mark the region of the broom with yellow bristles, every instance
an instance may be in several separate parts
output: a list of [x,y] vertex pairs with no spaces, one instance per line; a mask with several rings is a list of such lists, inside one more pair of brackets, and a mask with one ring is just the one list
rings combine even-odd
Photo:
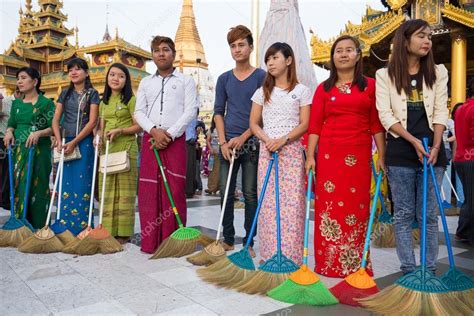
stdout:
[[228,194],[235,158],[235,153],[236,151],[234,147],[232,155],[231,161],[228,173],[224,196],[221,208],[220,218],[215,242],[211,243],[198,253],[194,255],[187,257],[186,260],[191,263],[198,266],[209,265],[214,263],[226,257],[226,252],[222,245],[219,241],[225,210],[227,202]]
[[262,186],[261,191],[259,195],[257,207],[253,220],[249,236],[243,249],[228,256],[207,267],[198,269],[197,272],[198,276],[203,280],[209,283],[226,288],[234,288],[239,286],[244,283],[256,273],[253,260],[248,250],[254,235],[258,220],[258,218],[264,199],[267,186],[274,161],[271,157]]
[[98,152],[100,136],[96,134],[96,140],[94,144],[95,149],[94,150],[94,160],[92,178],[91,192],[90,194],[88,218],[88,226],[77,235],[75,239],[66,244],[62,251],[62,252],[71,254],[75,254],[78,246],[89,234],[92,230],[92,223],[94,206],[95,188],[96,178],[97,172],[98,156]]
[[[441,279],[437,277],[427,269],[426,256],[427,209],[428,185],[428,174],[427,157],[423,156],[423,163],[422,215],[421,244],[421,267],[397,280],[395,284],[386,288],[375,295],[358,300],[362,306],[378,314],[409,315],[470,315],[473,311],[459,299],[456,296]],[[427,148],[428,139],[424,137],[423,142]]]
[[166,191],[176,220],[178,224],[178,229],[172,233],[169,237],[164,240],[150,259],[154,259],[170,257],[180,257],[191,254],[196,248],[198,244],[200,244],[205,247],[215,241],[212,238],[202,234],[200,230],[190,227],[185,227],[182,222],[180,217],[171,192],[164,169],[160,156],[156,148],[153,148],[154,152],[163,180]]
[[[8,220],[0,230],[0,247],[17,247],[25,240],[30,237],[33,233],[30,227],[26,225],[21,220],[16,218],[15,211],[15,203],[14,194],[15,190],[14,183],[14,174],[13,165],[12,150],[11,145],[7,148],[8,158],[9,175],[10,195],[10,217]],[[25,202],[25,208],[23,213],[23,217],[26,221],[27,204]],[[31,175],[28,168],[27,179]],[[32,152],[30,148],[30,155],[32,158]],[[28,202],[27,195],[25,197],[26,202]]]
[[99,224],[97,228],[92,229],[84,239],[76,246],[75,253],[79,255],[91,255],[99,253],[108,254],[119,252],[123,250],[122,246],[110,233],[102,224],[104,207],[105,190],[106,186],[107,169],[109,153],[109,147],[110,141],[108,138],[106,142],[105,159],[100,203],[99,220]]
[[[52,253],[61,251],[64,245],[61,241],[49,227],[50,220],[58,183],[62,170],[63,165],[60,162],[57,172],[53,187],[53,192],[50,199],[50,203],[45,225],[44,227],[36,232],[30,237],[23,242],[18,248],[19,252],[30,253]],[[62,149],[61,157],[63,160],[64,154],[64,149]]]
[[275,184],[276,224],[276,241],[277,239],[276,253],[269,259],[260,265],[258,270],[248,281],[237,287],[237,291],[249,294],[260,294],[264,295],[269,291],[277,287],[289,278],[291,274],[299,269],[298,265],[282,253],[281,240],[280,215],[279,190],[279,179],[278,156],[278,152],[274,152],[273,154],[275,173]]

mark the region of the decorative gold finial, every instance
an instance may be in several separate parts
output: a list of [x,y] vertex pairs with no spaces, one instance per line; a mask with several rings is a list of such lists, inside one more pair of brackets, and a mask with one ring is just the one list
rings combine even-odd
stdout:
[[31,12],[32,8],[32,5],[31,0],[26,0],[26,6],[25,4],[27,11],[27,12]]
[[77,26],[77,24],[74,29],[75,35],[75,46],[77,50],[79,47],[79,43],[78,34],[79,30]]
[[119,39],[119,34],[118,27],[116,27],[115,30],[116,31],[115,34],[115,39]]

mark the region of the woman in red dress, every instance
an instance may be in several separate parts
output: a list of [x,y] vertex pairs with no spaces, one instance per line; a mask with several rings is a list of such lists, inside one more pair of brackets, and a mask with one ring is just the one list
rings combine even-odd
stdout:
[[[377,171],[384,169],[385,131],[379,120],[375,102],[375,81],[362,75],[362,59],[360,45],[357,39],[344,35],[336,40],[331,49],[331,68],[330,77],[319,86],[315,93],[311,109],[306,170],[312,169],[316,175],[315,226],[314,238],[316,269],[317,273],[331,277],[344,277],[359,269],[370,207],[371,155],[372,137],[374,137],[380,157],[376,167]],[[370,260],[367,271],[372,276]],[[317,147],[317,164],[315,160],[315,151]]]

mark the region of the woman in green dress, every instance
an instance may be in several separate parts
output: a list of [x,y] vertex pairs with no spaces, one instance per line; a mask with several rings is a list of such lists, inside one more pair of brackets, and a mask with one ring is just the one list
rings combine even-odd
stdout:
[[[137,189],[137,159],[138,149],[136,135],[142,130],[132,117],[135,109],[135,98],[133,94],[130,75],[128,69],[120,63],[115,63],[110,66],[106,77],[107,81],[104,91],[103,99],[99,107],[100,122],[99,135],[110,140],[109,154],[122,151],[128,151],[130,162],[130,170],[128,171],[107,176],[104,203],[103,225],[120,243],[126,243],[134,233],[135,213],[135,201]],[[105,153],[105,144],[102,140],[102,152]],[[99,189],[102,185],[102,177],[99,177]]]
[[[51,141],[49,137],[52,133],[51,125],[55,109],[54,102],[45,97],[40,90],[41,76],[35,68],[25,67],[18,70],[17,75],[17,86],[23,97],[13,101],[4,142],[6,147],[11,145],[13,149],[14,171],[15,209],[17,217],[21,217],[24,210],[24,197],[26,189],[26,182],[27,169],[33,167],[27,215],[27,219],[35,229],[42,228],[45,224],[50,196],[49,183],[51,168]],[[27,166],[30,146],[35,146],[33,161],[33,166]]]

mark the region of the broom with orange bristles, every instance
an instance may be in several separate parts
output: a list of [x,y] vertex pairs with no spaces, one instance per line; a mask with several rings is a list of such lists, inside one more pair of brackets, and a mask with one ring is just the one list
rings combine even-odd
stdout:
[[102,189],[100,202],[99,221],[98,227],[91,230],[87,236],[76,246],[76,254],[81,255],[92,255],[97,253],[110,254],[124,250],[122,246],[110,233],[102,224],[104,205],[105,192],[107,172],[107,168],[109,153],[109,148],[110,140],[107,138],[106,144],[105,161],[103,174]]
[[76,238],[67,244],[62,251],[62,252],[71,254],[75,254],[78,246],[89,234],[92,230],[92,224],[94,205],[95,187],[97,170],[98,158],[98,152],[100,136],[96,134],[96,140],[94,146],[95,146],[94,155],[94,160],[92,177],[92,181],[90,198],[89,205],[88,222],[88,226],[77,235]]
[[338,298],[339,302],[343,304],[355,306],[361,306],[358,302],[353,299],[357,298],[361,298],[369,296],[379,292],[379,290],[376,284],[366,271],[367,260],[371,236],[372,228],[374,220],[380,189],[382,178],[382,172],[381,169],[377,177],[375,192],[373,196],[369,221],[367,226],[365,242],[364,248],[362,256],[362,261],[359,270],[349,275],[342,281],[330,289],[334,296]]

